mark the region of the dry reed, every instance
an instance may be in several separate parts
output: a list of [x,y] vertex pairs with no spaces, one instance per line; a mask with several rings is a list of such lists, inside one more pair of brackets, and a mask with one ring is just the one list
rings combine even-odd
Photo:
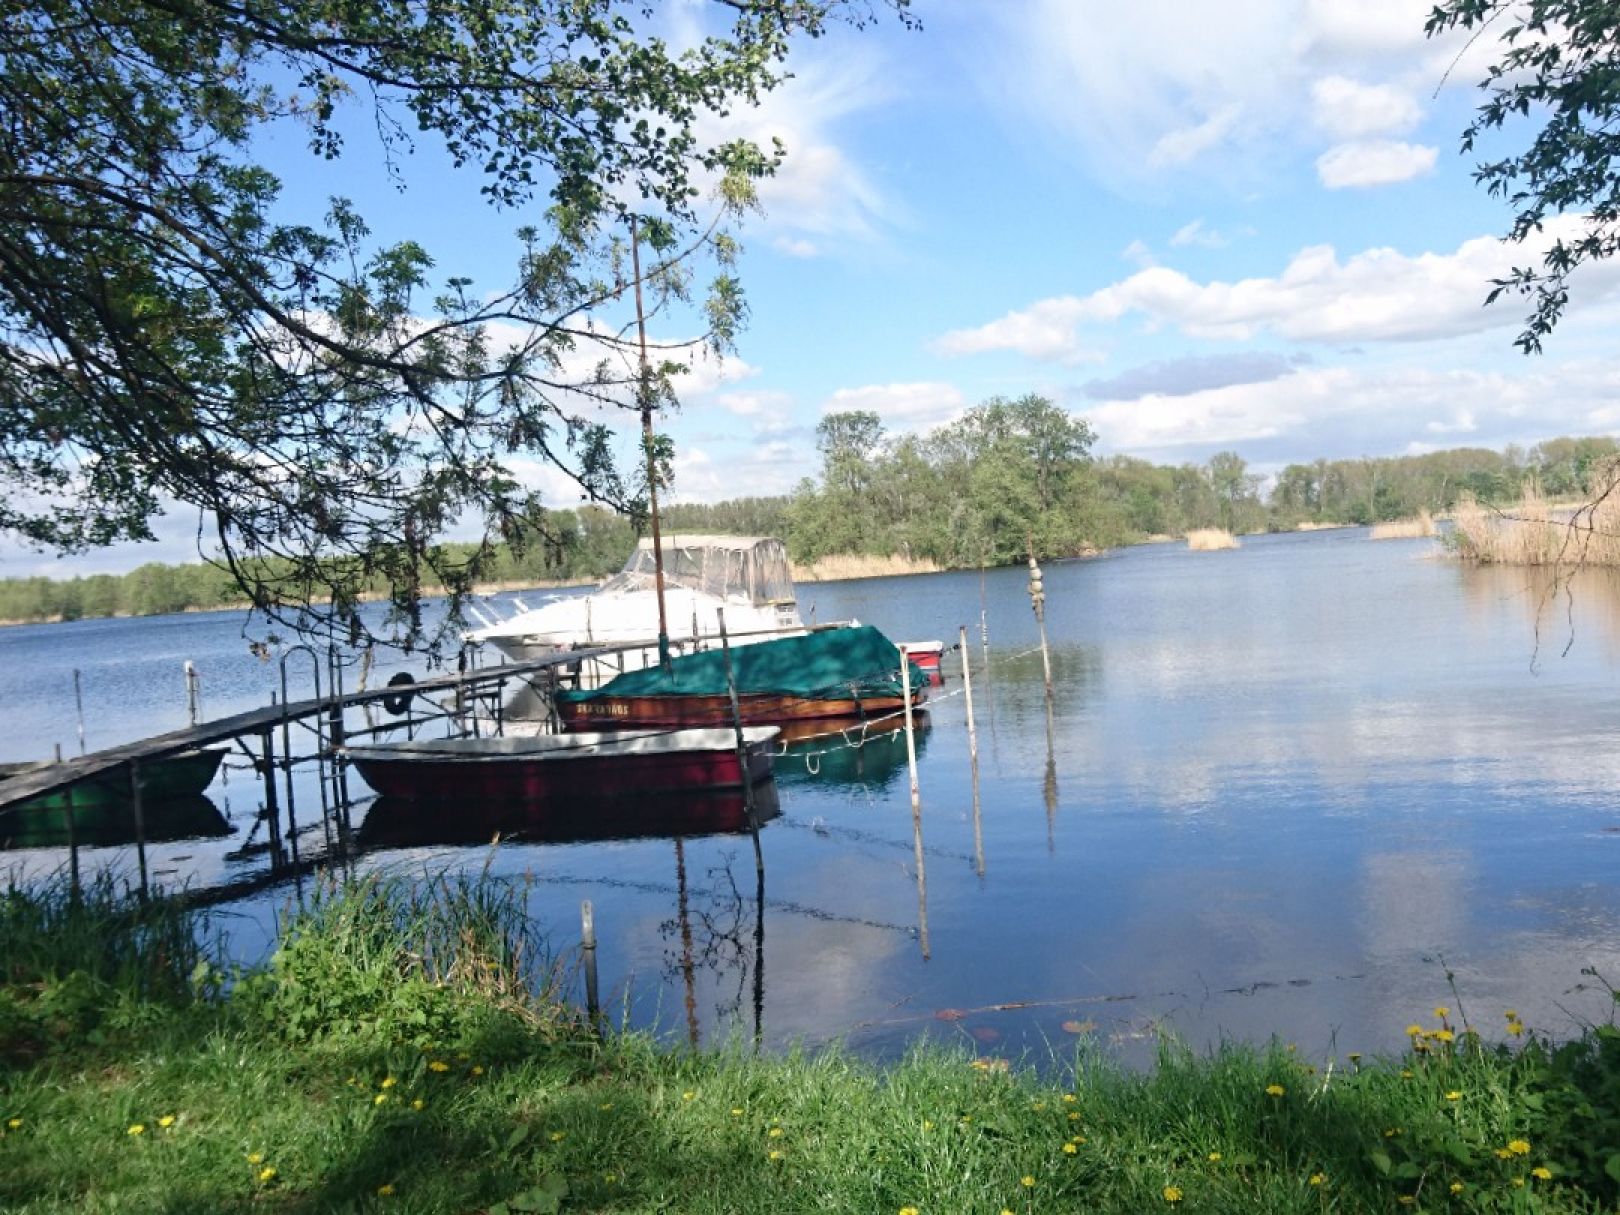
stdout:
[[1459,558],[1480,563],[1526,566],[1556,566],[1561,565],[1620,566],[1620,465],[1612,465],[1599,475],[1589,502],[1570,508],[1551,505],[1533,485],[1527,487],[1521,503],[1501,510],[1488,509],[1470,498],[1459,502],[1454,512],[1454,548]]
[[1433,537],[1438,534],[1433,517],[1428,510],[1423,510],[1414,518],[1376,523],[1371,530],[1370,539],[1379,540]]
[[1239,541],[1227,530],[1215,528],[1191,529],[1186,536],[1188,549],[1192,551],[1211,551],[1240,548]]
[[1294,530],[1300,532],[1341,529],[1352,525],[1340,522],[1321,522],[1305,520],[1297,523]]
[[939,572],[940,566],[929,560],[909,558],[902,555],[835,554],[823,557],[808,566],[796,564],[792,565],[792,576],[796,582],[811,582],[859,579]]

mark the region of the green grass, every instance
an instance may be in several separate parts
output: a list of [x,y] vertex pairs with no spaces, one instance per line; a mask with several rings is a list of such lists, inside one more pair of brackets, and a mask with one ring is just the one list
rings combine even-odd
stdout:
[[[286,927],[282,952],[262,973],[225,977],[191,964],[189,996],[175,997],[171,981],[139,983],[140,996],[102,978],[74,999],[96,1005],[94,1039],[55,1009],[56,990],[84,982],[36,936],[42,918],[16,914],[0,920],[2,957],[31,959],[8,968],[9,1017],[0,1028],[0,1208],[10,1211],[368,1211],[897,1212],[1200,1211],[1612,1211],[1620,1191],[1620,1045],[1607,1026],[1557,1048],[1532,1036],[1493,1047],[1451,1020],[1431,1016],[1403,1059],[1304,1062],[1283,1046],[1196,1056],[1167,1042],[1151,1075],[1125,1074],[1096,1053],[1077,1056],[1072,1074],[1056,1079],[927,1046],[883,1069],[836,1050],[760,1059],[740,1047],[698,1053],[666,1050],[636,1034],[597,1039],[552,997],[553,966],[527,945],[519,892],[488,882],[372,882],[329,892]],[[178,970],[168,954],[146,953],[149,965],[172,981]],[[115,905],[100,912],[136,923]]]

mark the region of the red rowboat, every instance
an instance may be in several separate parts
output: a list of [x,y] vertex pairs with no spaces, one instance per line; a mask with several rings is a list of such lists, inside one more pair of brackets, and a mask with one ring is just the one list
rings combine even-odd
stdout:
[[[581,728],[622,729],[670,727],[730,727],[733,721],[730,699],[725,695],[671,695],[652,697],[600,695],[597,699],[574,701],[559,700],[557,708],[564,728],[571,731]],[[903,710],[905,700],[899,696],[875,696],[855,701],[848,699],[811,699],[771,693],[742,693],[738,698],[741,720],[745,725],[776,724],[850,718],[854,709],[874,718]],[[913,690],[913,704],[921,705],[924,694],[921,688]]]
[[[598,798],[723,788],[742,788],[746,769],[739,760],[734,729],[635,733],[584,733],[409,741],[345,749],[365,782],[380,794],[403,799],[440,802],[511,801],[537,802],[550,798]],[[777,730],[768,727],[743,730],[748,785],[770,778]]]
[[914,666],[931,673],[940,671],[944,644],[938,640],[916,642],[899,642],[898,647]]

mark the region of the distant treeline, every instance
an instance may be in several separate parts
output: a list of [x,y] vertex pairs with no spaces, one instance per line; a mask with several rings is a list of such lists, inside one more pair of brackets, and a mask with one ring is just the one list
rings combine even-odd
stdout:
[[[1281,471],[1267,493],[1239,454],[1223,451],[1204,463],[1166,466],[1124,456],[1095,459],[1090,425],[1036,395],[1013,400],[995,398],[970,410],[960,420],[923,435],[890,436],[876,414],[860,411],[827,415],[817,429],[822,475],[802,482],[791,495],[665,508],[665,530],[782,536],[799,563],[842,554],[897,555],[950,568],[1020,561],[1030,540],[1041,557],[1062,557],[1212,526],[1239,533],[1293,529],[1304,523],[1364,524],[1450,510],[1465,496],[1490,505],[1514,502],[1529,482],[1554,501],[1583,494],[1596,466],[1620,453],[1612,438],[1559,438],[1525,449],[1460,448],[1421,455],[1291,464]],[[231,606],[245,601],[227,571],[204,563],[173,565],[150,563],[121,576],[0,580],[0,620],[22,621],[153,614]],[[550,514],[546,531],[515,551],[503,546],[487,576],[496,583],[592,580],[619,569],[637,537],[630,518],[589,506]]]

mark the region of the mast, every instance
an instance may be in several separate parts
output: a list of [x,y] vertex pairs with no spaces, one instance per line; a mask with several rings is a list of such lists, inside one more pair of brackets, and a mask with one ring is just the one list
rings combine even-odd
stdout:
[[639,343],[638,395],[640,407],[649,499],[649,509],[655,560],[655,580],[659,627],[658,644],[660,665],[667,666],[670,660],[665,601],[665,583],[657,491],[657,463],[655,454],[646,330],[639,256],[639,241],[636,216],[630,216],[632,243],[632,262]]

